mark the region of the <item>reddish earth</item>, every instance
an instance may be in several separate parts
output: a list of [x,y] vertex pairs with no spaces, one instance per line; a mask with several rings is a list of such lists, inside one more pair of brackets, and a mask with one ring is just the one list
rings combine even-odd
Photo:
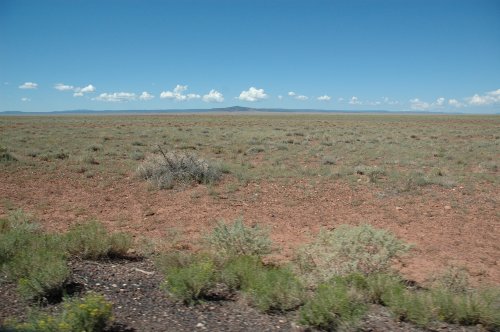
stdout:
[[160,238],[174,229],[180,232],[184,247],[195,248],[198,239],[209,231],[220,219],[233,220],[241,215],[248,224],[256,223],[269,227],[274,241],[281,249],[279,258],[291,258],[295,247],[306,242],[321,228],[331,229],[343,224],[357,225],[365,223],[392,231],[399,237],[415,245],[413,253],[402,262],[401,271],[408,279],[422,282],[451,265],[466,267],[475,282],[483,281],[500,285],[500,212],[498,208],[500,194],[497,187],[466,188],[460,187],[449,189],[435,186],[423,187],[418,191],[393,195],[384,195],[375,187],[368,184],[350,184],[340,181],[289,180],[285,181],[253,183],[243,186],[227,181],[212,188],[195,186],[179,190],[152,191],[146,183],[130,175],[117,179],[102,178],[99,174],[90,179],[67,168],[48,173],[32,169],[21,169],[14,172],[0,172],[0,202],[4,202],[0,208],[0,215],[6,215],[9,207],[21,208],[31,213],[49,230],[64,230],[73,225],[95,217],[113,230],[127,231],[138,237]]

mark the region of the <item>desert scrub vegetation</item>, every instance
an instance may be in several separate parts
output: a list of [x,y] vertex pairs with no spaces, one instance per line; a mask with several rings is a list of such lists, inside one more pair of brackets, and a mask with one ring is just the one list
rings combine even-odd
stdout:
[[6,148],[0,145],[0,163],[6,163],[15,162],[19,160]]
[[258,256],[262,256],[271,252],[271,241],[267,230],[261,228],[257,225],[250,227],[245,225],[242,218],[238,218],[231,224],[220,221],[207,238],[208,243],[218,255],[229,257],[241,255]]
[[104,331],[107,324],[111,322],[112,316],[112,304],[105,300],[103,296],[94,293],[90,293],[79,299],[67,299],[64,301],[62,311],[57,314],[38,313],[34,312],[30,314],[26,322],[6,321],[6,327],[8,331],[12,331],[27,332],[31,331],[50,332],[71,332],[75,331],[90,332],[97,332]]
[[0,220],[0,268],[5,280],[17,283],[20,295],[25,299],[38,301],[43,299],[56,300],[62,296],[70,276],[70,272],[67,262],[71,256],[77,256],[84,259],[95,259],[118,256],[124,256],[132,243],[130,236],[119,233],[108,234],[102,224],[95,221],[73,228],[65,234],[52,234],[43,232],[37,224],[31,221],[32,218],[20,210],[14,212],[6,219]]
[[63,242],[60,238],[42,233],[38,227],[21,211],[17,211],[10,215],[8,219],[0,220],[0,267],[7,280],[17,282],[20,294],[25,298],[31,300],[39,300],[43,297],[50,298],[62,295],[63,288],[69,276],[69,270],[66,263],[67,254],[61,249]]
[[350,285],[347,278],[338,278],[328,283],[323,283],[318,286],[314,293],[300,310],[299,315],[300,315],[299,322],[304,325],[315,327],[322,330],[332,331],[352,329],[358,324],[360,320],[367,310],[367,304],[361,291],[354,286]]
[[77,256],[83,259],[92,259],[94,260],[109,257],[109,258],[126,256],[127,252],[132,246],[132,239],[130,235],[121,232],[109,233],[100,222],[93,220],[89,222],[72,227],[65,235],[66,250],[73,256]]
[[161,287],[169,293],[171,297],[187,304],[194,304],[216,298],[231,299],[238,292],[246,299],[248,303],[263,312],[284,311],[295,309],[303,302],[305,290],[300,281],[289,268],[285,267],[264,265],[260,257],[243,255],[234,256],[229,259],[221,259],[209,253],[201,253],[189,254],[176,252],[165,254],[157,259],[157,265],[165,274],[165,280]]
[[305,246],[299,250],[296,261],[296,266],[299,273],[308,284],[313,285],[323,282],[335,276],[359,272],[366,275],[387,272],[396,259],[400,258],[412,247],[398,239],[388,231],[377,229],[369,225],[363,225],[355,227],[342,225],[338,228],[330,231],[321,231],[313,242]]
[[217,165],[210,163],[206,160],[198,157],[196,154],[173,151],[165,153],[160,149],[161,154],[150,155],[141,163],[137,169],[137,173],[139,177],[150,182],[155,187],[159,189],[171,189],[177,184],[201,183],[206,184],[216,183],[222,177],[223,169]]

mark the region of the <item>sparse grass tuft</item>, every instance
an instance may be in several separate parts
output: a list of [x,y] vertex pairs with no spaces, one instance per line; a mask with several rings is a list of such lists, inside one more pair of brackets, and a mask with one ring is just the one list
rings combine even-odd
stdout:
[[199,183],[208,184],[217,182],[222,176],[222,172],[219,167],[206,161],[206,160],[199,158],[193,153],[167,152],[161,155],[153,155],[146,158],[142,164],[138,167],[137,172],[139,177],[146,180],[159,189],[172,189],[177,183],[185,184],[194,182]]

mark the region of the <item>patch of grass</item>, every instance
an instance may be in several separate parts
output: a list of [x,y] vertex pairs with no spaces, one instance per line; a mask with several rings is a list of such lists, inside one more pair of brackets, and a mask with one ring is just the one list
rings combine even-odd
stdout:
[[6,163],[15,162],[19,160],[11,153],[10,153],[8,149],[1,146],[0,147],[0,163]]
[[355,227],[343,225],[332,231],[321,231],[315,241],[305,246],[300,250],[296,261],[299,273],[308,283],[314,285],[328,280],[337,275],[345,275],[358,272],[366,275],[387,272],[394,260],[399,258],[409,250],[410,246],[406,244],[387,231],[373,228],[369,224]]
[[104,299],[101,295],[91,293],[80,299],[68,299],[64,301],[62,312],[53,315],[47,314],[35,313],[30,315],[26,322],[7,321],[6,324],[7,331],[29,331],[52,332],[74,331],[97,332],[104,331],[107,325],[112,319],[112,304]]
[[167,152],[160,155],[153,155],[146,158],[142,164],[138,167],[137,172],[139,177],[146,180],[159,189],[170,189],[179,183],[185,184],[190,183],[198,183],[209,184],[217,182],[222,176],[222,170],[216,165],[212,164],[203,159],[199,158],[194,153]]
[[248,275],[243,290],[249,299],[251,304],[264,312],[282,312],[295,309],[303,303],[305,291],[301,283],[291,270],[285,267],[264,267],[260,269],[256,269]]
[[244,221],[240,218],[235,220],[231,225],[220,221],[211,234],[206,238],[211,247],[220,255],[228,257],[240,255],[244,255],[253,256],[251,255],[261,256],[271,252],[271,242],[267,231],[260,228],[256,225],[252,227],[245,226]]
[[0,267],[10,281],[18,281],[18,290],[23,297],[30,300],[38,300],[42,298],[51,298],[61,296],[65,284],[69,276],[69,270],[66,263],[66,255],[60,237],[53,235],[41,233],[36,225],[32,223],[26,215],[20,211],[16,211],[6,220],[0,221]]
[[128,234],[122,233],[115,233],[109,234],[102,224],[99,222],[94,220],[85,224],[74,226],[65,234],[66,248],[69,253],[84,259],[99,259],[109,257],[120,257],[125,256],[127,252],[132,246],[132,239]]
[[357,289],[341,279],[338,279],[334,282],[320,284],[316,290],[312,298],[308,300],[300,310],[300,318],[299,322],[304,325],[310,326],[324,330],[333,331],[355,327],[368,308],[363,300],[363,296]]
[[163,267],[169,267],[165,270],[166,274],[165,282],[161,285],[172,296],[176,299],[180,300],[187,304],[193,304],[202,300],[208,296],[215,283],[216,277],[216,271],[215,264],[209,256],[203,255],[191,255],[189,256],[166,256]]

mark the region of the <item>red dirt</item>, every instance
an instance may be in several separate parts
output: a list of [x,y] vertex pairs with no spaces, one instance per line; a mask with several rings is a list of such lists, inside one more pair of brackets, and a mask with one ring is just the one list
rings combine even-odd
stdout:
[[422,188],[417,192],[406,193],[383,197],[377,193],[381,190],[366,184],[350,185],[340,181],[319,181],[315,183],[309,180],[251,183],[244,187],[234,184],[236,191],[226,193],[227,182],[216,186],[211,190],[203,185],[177,190],[152,191],[146,183],[137,179],[132,175],[117,180],[105,179],[97,175],[90,179],[65,168],[49,174],[38,170],[24,169],[13,172],[0,172],[0,202],[9,202],[0,208],[0,214],[7,214],[7,205],[19,207],[31,213],[49,230],[64,230],[73,224],[96,218],[106,224],[110,229],[130,232],[135,235],[156,238],[163,236],[171,229],[179,230],[184,238],[183,245],[193,248],[199,236],[207,233],[220,219],[233,220],[241,215],[247,223],[258,223],[271,229],[272,238],[286,258],[293,256],[293,249],[309,240],[321,228],[331,229],[343,224],[357,225],[365,223],[392,231],[399,237],[415,245],[412,255],[404,260],[401,271],[407,278],[420,282],[424,282],[450,265],[465,266],[475,282],[483,281],[500,284],[500,216],[497,204],[500,195],[496,187],[476,189],[459,187],[450,189],[435,186]]

